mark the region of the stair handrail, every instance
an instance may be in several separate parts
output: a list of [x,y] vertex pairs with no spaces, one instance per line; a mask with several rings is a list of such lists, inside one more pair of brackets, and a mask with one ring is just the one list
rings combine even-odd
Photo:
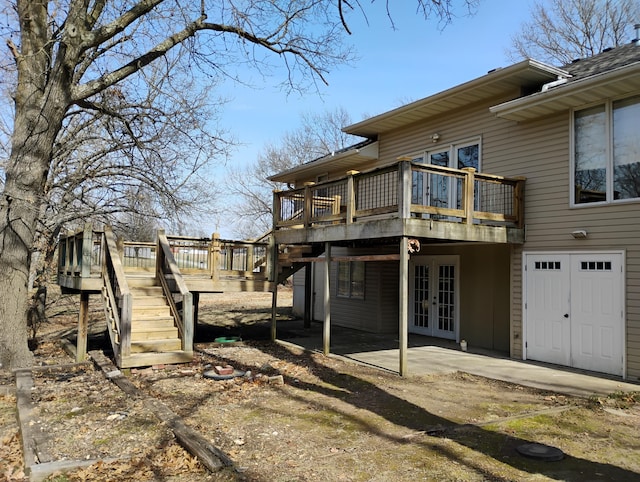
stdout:
[[[186,352],[193,352],[193,297],[186,284],[171,250],[169,242],[164,230],[158,230],[156,256],[156,277],[159,281],[169,305],[171,313],[177,326],[182,343],[182,350]],[[176,290],[182,297],[182,316],[175,302],[171,288],[166,276],[170,276],[175,285]]]
[[105,289],[106,300],[114,319],[113,327],[108,321],[108,331],[115,357],[119,365],[122,358],[130,356],[131,342],[132,302],[132,295],[125,275],[115,237],[110,226],[105,226],[103,235],[104,239],[104,251],[102,275]]

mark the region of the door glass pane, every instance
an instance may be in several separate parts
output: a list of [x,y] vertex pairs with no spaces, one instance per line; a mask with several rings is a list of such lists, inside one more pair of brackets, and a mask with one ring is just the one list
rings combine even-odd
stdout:
[[[429,205],[437,207],[449,207],[449,187],[450,177],[438,174],[431,174],[429,177]],[[446,167],[449,167],[450,155],[448,149],[447,151],[435,152],[429,154],[430,164]]]
[[606,201],[606,122],[605,107],[602,105],[576,112],[574,121],[575,137],[575,203],[585,203]]
[[[479,145],[477,144],[456,148],[457,166],[458,169],[469,168],[474,168],[477,172],[479,169]],[[457,179],[457,208],[462,210],[462,193],[464,192],[462,179]],[[479,183],[476,181],[474,191],[474,209],[479,210]]]
[[429,327],[429,267],[422,265],[415,265],[414,280],[414,326],[424,328]]
[[614,199],[640,198],[640,130],[639,126],[640,112],[640,97],[634,97],[613,103],[613,150],[614,172]]
[[454,325],[455,315],[455,265],[440,265],[438,272],[439,276],[438,297],[438,330],[453,332],[455,327]]
[[457,168],[461,169],[469,167],[474,168],[477,170],[479,169],[479,145],[477,144],[462,147],[457,148]]

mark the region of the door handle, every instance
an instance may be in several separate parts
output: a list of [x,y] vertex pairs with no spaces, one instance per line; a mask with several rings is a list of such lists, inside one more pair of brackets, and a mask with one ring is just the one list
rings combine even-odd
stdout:
[[569,314],[567,313],[566,312],[563,316],[565,317],[563,318],[569,318]]

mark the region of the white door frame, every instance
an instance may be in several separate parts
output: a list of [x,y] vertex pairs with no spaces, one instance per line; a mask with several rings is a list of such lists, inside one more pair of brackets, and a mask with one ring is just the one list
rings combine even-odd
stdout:
[[539,255],[621,255],[621,282],[620,299],[621,313],[623,325],[621,334],[622,372],[622,379],[626,378],[626,341],[627,337],[626,324],[626,250],[579,250],[537,251],[533,250],[527,251],[523,251],[521,263],[522,277],[522,291],[521,295],[522,301],[521,309],[522,317],[522,330],[521,334],[522,342],[522,359],[527,361],[527,309],[526,311],[527,276],[525,270],[528,255],[538,256]]
[[[409,295],[408,300],[409,304],[409,308],[408,312],[410,317],[409,328],[409,332],[412,332],[411,328],[413,325],[414,316],[415,286],[415,266],[428,264],[432,267],[442,264],[450,264],[455,267],[454,288],[454,317],[453,321],[454,325],[453,335],[456,342],[460,341],[460,255],[418,255],[416,256],[411,256],[409,263]],[[429,336],[444,338],[435,333],[435,327]],[[430,274],[430,283],[434,282],[435,278]],[[435,316],[430,322],[436,322]]]

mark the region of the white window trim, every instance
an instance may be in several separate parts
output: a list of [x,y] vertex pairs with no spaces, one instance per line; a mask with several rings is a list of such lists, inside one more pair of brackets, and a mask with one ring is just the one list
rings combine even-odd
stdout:
[[447,143],[436,143],[409,155],[413,159],[421,157],[424,163],[431,153],[449,151],[449,167],[457,168],[457,149],[473,145],[478,145],[478,171],[482,171],[482,136],[478,136],[476,137],[468,138],[453,142]]

